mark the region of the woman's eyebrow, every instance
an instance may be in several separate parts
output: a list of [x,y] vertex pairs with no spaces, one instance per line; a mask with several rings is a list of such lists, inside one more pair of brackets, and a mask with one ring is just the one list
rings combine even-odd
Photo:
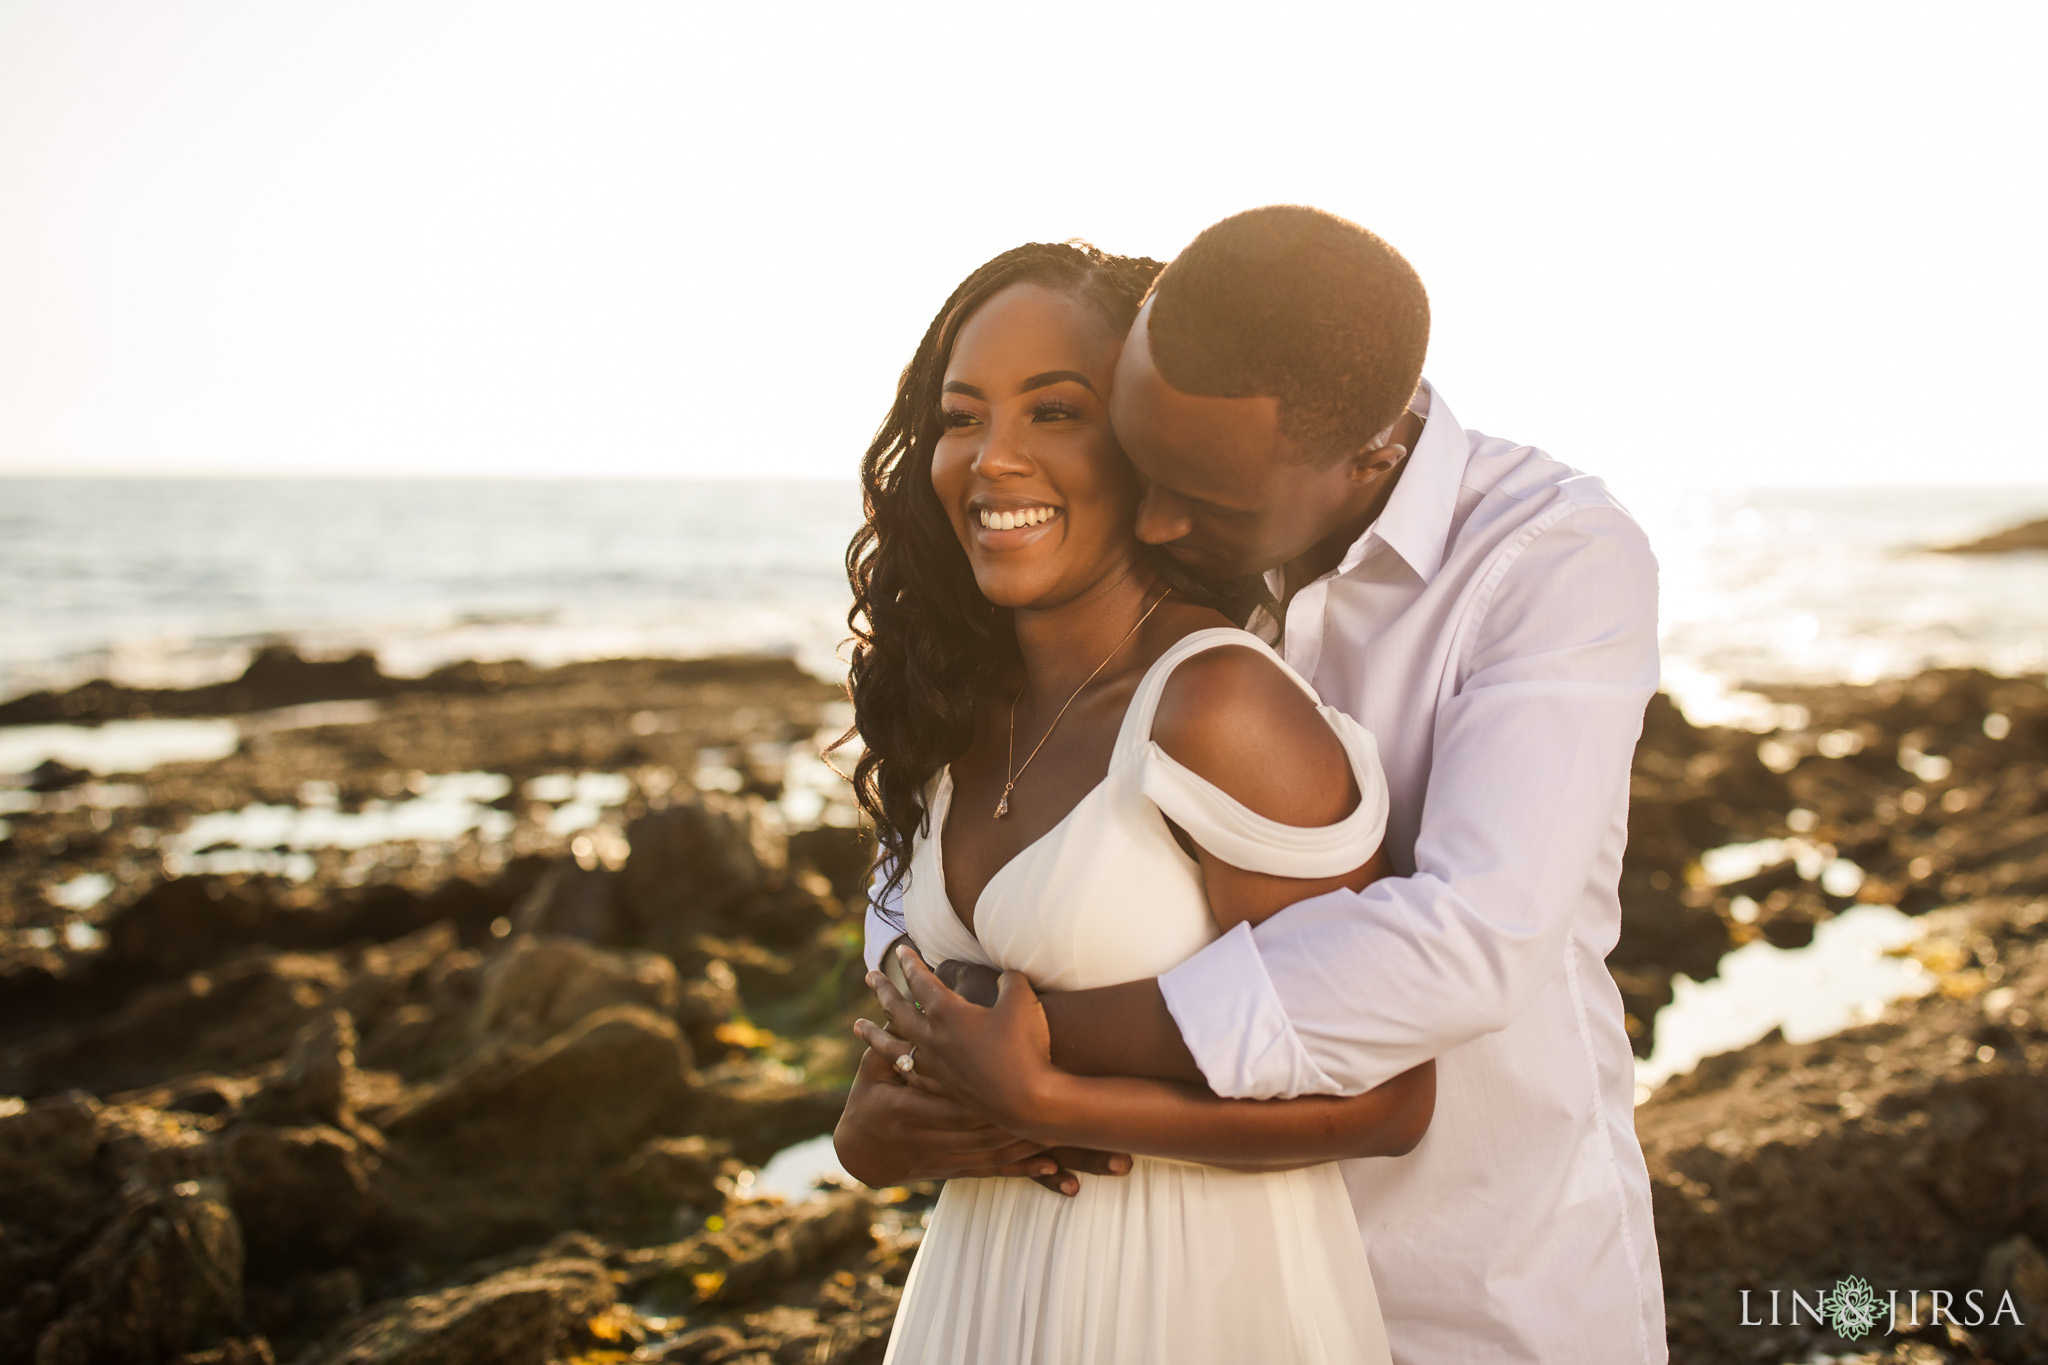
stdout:
[[985,401],[987,396],[981,389],[973,385],[960,381],[948,381],[943,386],[943,392],[960,394]]
[[1096,391],[1091,381],[1082,373],[1070,370],[1056,370],[1035,375],[1022,382],[1016,392],[1020,394],[1061,382],[1075,382],[1086,388],[1092,393]]

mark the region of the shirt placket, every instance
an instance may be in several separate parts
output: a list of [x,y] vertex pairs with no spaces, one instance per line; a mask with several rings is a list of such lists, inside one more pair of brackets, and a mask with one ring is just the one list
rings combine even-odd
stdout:
[[1283,657],[1291,668],[1304,679],[1313,680],[1323,647],[1326,603],[1330,584],[1335,574],[1322,577],[1301,589],[1286,606],[1286,627],[1283,640]]

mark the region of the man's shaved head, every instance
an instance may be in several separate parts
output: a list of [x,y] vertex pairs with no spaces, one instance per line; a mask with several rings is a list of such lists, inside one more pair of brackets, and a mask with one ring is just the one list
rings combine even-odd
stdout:
[[1361,451],[1405,410],[1419,382],[1430,329],[1428,297],[1412,266],[1386,242],[1360,226],[1318,209],[1273,205],[1236,214],[1206,229],[1166,268],[1153,286],[1147,325],[1152,362],[1165,382],[1191,396],[1276,398],[1282,432],[1303,458],[1320,465]]

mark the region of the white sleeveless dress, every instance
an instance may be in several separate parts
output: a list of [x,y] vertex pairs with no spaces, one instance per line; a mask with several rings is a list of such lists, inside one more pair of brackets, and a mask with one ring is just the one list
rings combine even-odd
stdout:
[[[1379,1365],[1390,1359],[1371,1275],[1347,1188],[1334,1163],[1281,1173],[1246,1173],[1140,1155],[1126,1177],[1081,1176],[1080,1193],[1067,1198],[1020,1177],[947,1181],[907,1280],[885,1365]],[[1218,858],[1249,870],[1304,877],[1336,875],[1366,862],[1383,835],[1389,798],[1374,738],[1348,715],[1318,706],[1349,754],[1362,801],[1340,824],[1309,830],[1260,817],[1171,758],[1150,739],[1153,717],[1168,674],[1188,656],[1228,644],[1253,648],[1281,662],[1258,637],[1233,629],[1210,629],[1177,641],[1143,676],[1124,719],[1106,776],[1058,825],[996,872],[974,909],[975,934],[966,931],[945,893],[940,846],[952,796],[950,771],[936,779],[929,834],[914,849],[903,901],[909,933],[931,961],[962,959],[1024,974],[1041,989],[1076,990],[1157,976],[1217,937],[1198,866],[1173,839],[1162,812]]]

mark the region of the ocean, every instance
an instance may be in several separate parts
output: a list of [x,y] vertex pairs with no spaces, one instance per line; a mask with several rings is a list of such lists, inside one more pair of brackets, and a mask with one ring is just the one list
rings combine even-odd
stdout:
[[[187,685],[233,675],[262,643],[286,639],[313,653],[370,648],[392,674],[416,674],[453,660],[523,658],[542,664],[585,658],[760,651],[790,654],[820,675],[836,676],[848,602],[842,560],[860,508],[852,483],[11,478],[0,480],[0,696],[106,676],[142,685]],[[1965,557],[1926,552],[2048,513],[2048,487],[2024,489],[1771,489],[1679,491],[1634,507],[1660,557],[1665,681],[1695,720],[1754,721],[1757,701],[1740,690],[1747,681],[1867,681],[1938,665],[1975,665],[2010,674],[2048,667],[2048,555]]]

